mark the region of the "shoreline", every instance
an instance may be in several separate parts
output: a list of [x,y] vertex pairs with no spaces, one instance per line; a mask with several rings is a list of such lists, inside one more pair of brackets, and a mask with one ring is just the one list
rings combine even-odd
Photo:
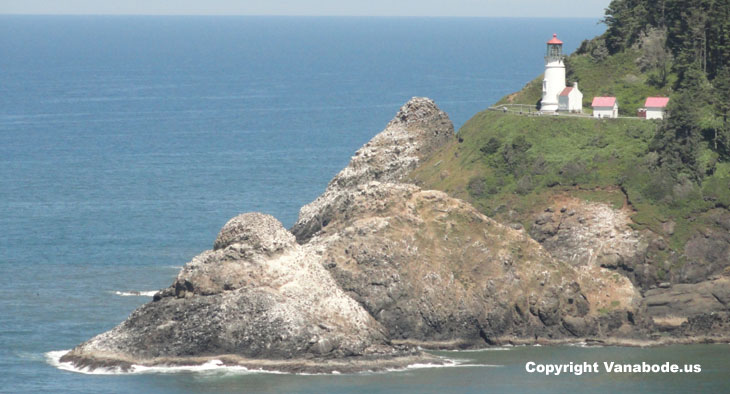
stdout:
[[435,351],[484,350],[497,347],[522,346],[557,346],[582,344],[600,346],[623,347],[656,347],[674,345],[713,344],[730,344],[730,336],[701,336],[679,337],[665,337],[654,339],[620,338],[614,338],[610,337],[604,338],[589,337],[556,339],[546,338],[530,339],[504,336],[492,339],[489,345],[483,346],[467,341],[426,341],[404,340],[395,340],[391,342],[397,345],[416,346],[427,351],[431,350]]
[[393,341],[394,344],[416,346],[424,351],[419,354],[386,357],[364,356],[340,359],[319,360],[315,359],[251,359],[232,354],[209,356],[183,357],[163,357],[136,360],[130,357],[117,356],[71,355],[72,350],[46,352],[47,362],[56,368],[82,374],[128,374],[141,373],[198,372],[230,368],[236,369],[241,368],[241,372],[304,375],[329,375],[390,372],[421,368],[459,367],[458,363],[450,359],[428,353],[430,351],[488,351],[497,348],[528,346],[567,346],[582,345],[588,347],[605,347],[648,348],[677,345],[714,344],[730,344],[730,337],[714,337],[700,336],[696,337],[650,339],[615,338],[584,338],[558,339],[540,338],[533,340],[510,337],[498,337],[489,346],[479,346],[466,341],[419,341],[403,340]]
[[330,359],[251,359],[232,354],[208,356],[174,357],[162,357],[147,359],[136,359],[119,355],[85,355],[71,354],[74,350],[68,350],[55,361],[54,367],[80,373],[105,373],[96,371],[115,371],[109,373],[136,373],[135,369],[142,369],[169,368],[194,369],[206,366],[225,368],[241,368],[249,372],[295,374],[336,374],[378,372],[409,369],[415,366],[424,367],[439,367],[456,366],[454,361],[424,352],[413,354],[390,356],[359,356],[350,358]]

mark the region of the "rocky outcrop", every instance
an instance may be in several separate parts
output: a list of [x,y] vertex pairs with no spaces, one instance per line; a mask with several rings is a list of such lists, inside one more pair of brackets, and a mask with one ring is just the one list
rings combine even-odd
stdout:
[[[384,326],[392,339],[431,347],[476,346],[502,342],[507,338],[562,338],[612,332],[627,322],[627,312],[635,309],[637,295],[627,279],[616,280],[608,270],[575,271],[568,265],[552,258],[549,253],[522,231],[515,230],[486,217],[469,204],[440,192],[422,190],[414,185],[371,182],[347,191],[348,209],[331,216],[331,223],[307,243],[322,249],[322,262],[342,288]],[[617,323],[598,317],[601,307],[623,312]]]
[[[530,234],[554,256],[580,270],[600,267],[614,271],[617,275],[630,279],[643,294],[636,314],[632,318],[636,326],[636,336],[654,337],[657,332],[685,338],[726,338],[730,330],[730,282],[727,276],[730,272],[726,267],[730,262],[730,236],[722,227],[722,223],[730,223],[723,214],[715,214],[709,222],[716,224],[714,228],[700,228],[688,241],[681,257],[671,250],[663,236],[648,230],[638,232],[631,229],[630,208],[616,209],[602,203],[591,203],[567,196],[555,198],[555,204],[534,215]],[[661,227],[665,234],[671,235],[675,226],[674,222],[668,221]]]
[[651,319],[656,331],[673,331],[687,335],[709,335],[726,332],[730,325],[724,324],[724,330],[719,330],[714,325],[698,324],[699,322],[715,320],[716,317],[723,317],[726,321],[730,315],[730,279],[728,275],[693,284],[676,284],[649,290],[645,294],[646,313]]
[[295,238],[273,216],[251,213],[232,218],[222,229],[216,240],[214,249],[204,252],[185,265],[173,285],[155,295],[154,301],[139,308],[121,325],[82,344],[62,358],[79,366],[116,366],[199,363],[218,358],[229,364],[269,369],[316,372],[343,371],[401,366],[409,363],[434,361],[432,357],[411,350],[395,347],[390,344],[381,325],[356,302],[342,291],[321,264],[318,256],[295,242]]
[[686,260],[679,271],[675,281],[686,283],[697,283],[723,271],[726,267],[730,267],[730,215],[726,212],[711,212],[708,219],[713,226],[702,227],[693,234],[684,246],[684,252]]
[[389,182],[398,182],[414,169],[423,158],[454,138],[454,128],[447,114],[439,109],[432,100],[415,96],[401,108],[394,119],[390,121],[386,128],[357,151],[348,165],[331,180],[324,193],[313,202],[302,207],[299,214],[299,218],[291,230],[299,242],[305,242],[330,222],[332,217],[339,212],[346,210],[349,203],[347,199],[347,190],[370,181]]
[[555,199],[554,204],[535,214],[529,231],[531,236],[538,241],[556,258],[569,263],[575,267],[598,266],[615,271],[626,277],[640,289],[645,290],[652,288],[669,279],[666,272],[679,258],[669,248],[664,238],[647,230],[640,232],[632,229],[630,215],[634,212],[627,206],[617,210],[605,203],[591,202],[568,196],[561,196]]

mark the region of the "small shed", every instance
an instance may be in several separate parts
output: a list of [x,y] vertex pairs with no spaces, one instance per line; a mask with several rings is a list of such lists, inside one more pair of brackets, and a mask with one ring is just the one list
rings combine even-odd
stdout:
[[616,97],[594,97],[592,104],[593,112],[593,116],[597,118],[618,118],[618,103]]
[[558,97],[558,110],[561,111],[577,112],[578,113],[582,112],[582,106],[583,94],[579,91],[577,82],[574,82],[573,86],[564,88]]
[[669,99],[668,97],[648,97],[645,102],[644,108],[645,106],[646,119],[663,119],[666,111],[666,109]]

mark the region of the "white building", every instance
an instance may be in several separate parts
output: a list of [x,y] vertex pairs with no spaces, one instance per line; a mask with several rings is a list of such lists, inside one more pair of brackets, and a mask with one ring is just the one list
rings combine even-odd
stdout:
[[582,112],[582,106],[583,94],[579,91],[577,82],[574,82],[573,87],[565,87],[558,97],[558,111],[566,111],[580,113]]
[[559,94],[564,90],[566,85],[565,81],[566,69],[563,61],[562,48],[563,42],[558,39],[556,34],[553,34],[553,38],[547,42],[547,52],[545,58],[545,70],[542,89],[541,111],[553,112],[558,110],[559,105],[558,98]]
[[592,102],[593,112],[593,116],[597,118],[618,118],[618,103],[615,97],[594,97]]
[[668,97],[648,97],[645,102],[645,115],[646,119],[663,119],[669,99]]

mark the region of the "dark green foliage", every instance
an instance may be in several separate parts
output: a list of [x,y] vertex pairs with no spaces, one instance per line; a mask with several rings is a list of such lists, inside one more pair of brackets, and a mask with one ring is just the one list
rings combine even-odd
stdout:
[[486,155],[490,155],[497,152],[501,146],[502,145],[501,141],[496,138],[492,137],[485,145],[480,148],[480,151]]
[[703,72],[707,74],[709,79],[713,79],[723,66],[730,63],[730,0],[613,0],[607,8],[604,22],[609,27],[603,37],[610,52],[614,54],[630,48],[641,40],[642,35],[646,36],[650,31],[658,29],[667,32],[666,46],[675,58],[674,67],[681,81],[692,63],[698,62]]
[[[609,56],[609,51],[606,45],[605,39],[599,37],[591,40],[584,40],[576,51],[576,54],[586,54],[590,56],[594,62],[599,63],[604,60]],[[569,62],[569,58],[566,59],[566,63]],[[568,71],[570,68],[568,64]]]
[[515,178],[519,178],[526,174],[531,166],[532,162],[531,158],[526,154],[532,145],[523,135],[515,136],[510,143],[504,145],[502,152],[502,163],[498,163],[500,168],[507,173],[515,176]]
[[561,184],[574,186],[583,183],[589,183],[591,180],[590,173],[587,164],[582,161],[572,161],[567,163],[560,169],[559,174],[561,177]]
[[699,181],[702,176],[698,164],[698,157],[701,139],[701,135],[698,125],[699,118],[698,111],[693,100],[693,93],[685,91],[673,99],[668,107],[671,116],[662,124],[650,146],[650,150],[658,153],[660,166],[674,174],[687,173]]
[[713,147],[723,160],[727,161],[730,160],[730,68],[730,64],[720,69],[713,82],[713,91],[714,95],[713,98],[715,110],[718,116],[716,127],[714,133]]
[[638,45],[642,55],[636,60],[642,72],[649,73],[649,77],[647,83],[657,87],[663,87],[667,84],[670,70],[673,59],[673,55],[665,46],[667,34],[666,28],[649,28],[648,30],[640,34]]
[[603,21],[608,27],[605,39],[608,50],[612,53],[617,53],[629,47],[636,41],[646,25],[648,11],[645,4],[649,1],[633,0],[613,0],[606,9],[606,16]]
[[[663,87],[669,84],[671,74],[676,76],[673,85],[675,91],[669,105],[669,115],[651,143],[650,149],[658,154],[659,167],[673,177],[676,185],[682,173],[698,185],[704,177],[713,174],[716,163],[730,160],[730,128],[727,120],[730,103],[730,16],[730,0],[613,0],[606,10],[607,31],[601,38],[605,41],[610,52],[616,56],[624,52],[637,50],[641,53],[636,62],[646,77],[646,83],[656,87]],[[716,153],[711,166],[700,162],[699,155],[704,142]]]

